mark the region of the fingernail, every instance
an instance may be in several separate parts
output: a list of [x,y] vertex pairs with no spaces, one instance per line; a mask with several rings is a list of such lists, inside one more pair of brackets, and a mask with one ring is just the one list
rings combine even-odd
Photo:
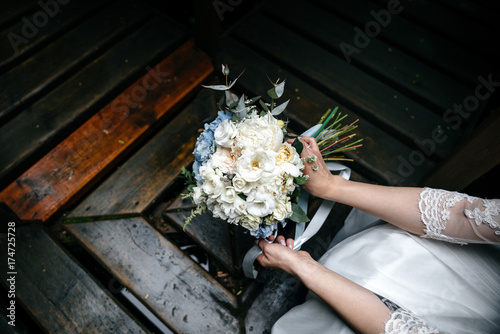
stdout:
[[291,249],[293,249],[293,245],[289,245],[287,246]]
[[280,240],[280,244],[284,246],[286,246],[286,244],[284,240]]

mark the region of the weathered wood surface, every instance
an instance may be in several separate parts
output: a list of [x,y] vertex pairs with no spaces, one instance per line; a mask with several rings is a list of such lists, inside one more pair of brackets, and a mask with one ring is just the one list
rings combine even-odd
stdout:
[[[0,76],[0,87],[4,88],[0,91],[0,121],[6,117],[13,114],[14,110],[20,107],[29,100],[46,92],[58,84],[58,79],[70,76],[74,72],[97,55],[105,51],[107,47],[128,32],[141,21],[145,19],[150,11],[133,1],[125,1],[118,3],[112,3],[71,31],[44,48],[22,63]],[[64,54],[64,57],[58,57],[57,54]]]
[[0,29],[4,29],[13,24],[17,23],[16,20],[21,20],[22,16],[28,14],[33,11],[37,6],[36,2],[29,0],[17,0],[19,1],[14,1],[7,6],[2,6],[2,14],[0,17]]
[[[112,297],[103,291],[102,287],[93,280],[70,256],[51,239],[41,226],[30,225],[26,226],[17,226],[15,232],[16,238],[15,268],[17,273],[15,277],[16,307],[23,306],[47,333],[116,333],[121,332],[146,333],[140,324],[123,310]],[[7,254],[7,238],[0,238],[0,247],[3,254]],[[7,270],[2,270],[0,276],[5,287],[10,276]]]
[[236,307],[236,298],[232,295],[174,245],[141,218],[126,219],[86,223],[66,224],[65,227],[129,290],[146,305],[162,321],[179,332],[190,333],[240,333],[240,327],[238,320],[223,305],[230,308]]
[[[380,33],[377,37],[401,48],[404,52],[435,66],[445,73],[473,87],[477,84],[477,76],[481,74],[490,73],[492,69],[492,63],[485,60],[478,61],[477,54],[465,49],[446,38],[398,15],[392,15],[390,24],[381,29]],[[313,2],[328,10],[351,21],[363,31],[366,24],[374,20],[371,11],[379,12],[380,10],[387,9],[387,5],[381,6],[373,2],[362,0],[341,0],[333,2],[326,0],[314,0]],[[352,31],[353,40],[356,33]]]
[[[0,186],[5,186],[7,181],[19,176],[19,171],[24,171],[35,161],[41,158],[63,138],[78,128],[81,124],[124,90],[135,80],[146,74],[159,61],[185,38],[184,31],[175,23],[165,18],[155,17],[135,31],[56,88],[13,118],[0,129],[0,143],[8,142],[12,144],[0,146]],[[124,118],[126,108],[120,104],[116,108],[114,118]],[[136,102],[142,98],[138,90],[131,99],[130,105],[136,106]],[[143,85],[155,85],[154,81]]]
[[[91,1],[68,1],[62,5],[56,1],[54,6],[49,6],[51,9],[45,9],[40,6],[35,7],[33,12],[19,19],[15,24],[0,32],[0,72],[12,65],[18,60],[46,44],[52,38],[64,33],[80,20],[97,8],[106,4],[110,0],[102,1],[93,0]],[[14,33],[18,37],[12,37]]]
[[500,28],[500,22],[498,19],[500,13],[493,10],[489,10],[488,8],[481,5],[475,1],[471,0],[439,0],[442,4],[461,13],[466,16],[473,19],[478,22],[482,22],[487,25],[496,29]]
[[258,14],[254,14],[238,24],[238,28],[232,33],[255,49],[288,67],[294,67],[295,72],[308,79],[314,81],[316,86],[332,95],[346,106],[353,108],[363,116],[379,126],[384,127],[400,138],[411,144],[415,141],[427,140],[435,127],[440,126],[449,138],[436,148],[435,154],[441,158],[451,151],[459,135],[456,131],[446,131],[446,124],[442,118],[403,94],[395,88],[387,85],[322,48],[307,39],[292,32],[274,21]]
[[[195,99],[152,138],[135,154],[130,158],[104,182],[91,193],[70,213],[69,217],[99,216],[112,214],[143,213],[164,192],[168,190],[178,177],[182,167],[193,161],[192,153],[198,134],[198,129],[203,127],[203,120],[215,114],[216,101],[211,92],[204,90]],[[202,60],[196,64],[192,64],[193,73],[201,74],[200,70],[194,70],[203,64]],[[204,74],[209,75],[206,68]],[[182,83],[179,78],[176,82]]]
[[[402,51],[397,46],[389,44],[377,38],[373,38],[367,47],[363,48],[359,53],[354,53],[348,57],[353,62],[351,66],[357,66],[386,82],[388,82],[402,92],[440,115],[444,110],[471,93],[471,89]],[[270,16],[276,21],[285,23],[292,29],[301,33],[307,38],[330,50],[342,58],[346,59],[341,46],[347,43],[353,45],[354,30],[352,24],[335,15],[320,8],[309,2],[301,0],[280,0],[270,2],[264,9],[266,14]]]
[[[212,65],[204,54],[193,48],[193,42],[189,41],[179,48],[147,74],[140,79],[63,141],[42,159],[0,193],[0,201],[7,203],[22,220],[38,220],[47,221],[55,214],[74,201],[122,158],[127,151],[147,134],[153,125],[174,112],[177,107],[188,98],[213,71]],[[132,96],[132,100],[127,104],[122,100]]]
[[263,56],[254,50],[231,38],[227,38],[221,42],[221,52],[216,59],[218,63],[236,64],[232,67],[235,74],[246,68],[245,72],[237,84],[246,94],[258,95],[267,90],[269,85],[266,74],[273,78],[279,78],[286,79],[285,93],[283,99],[291,99],[284,115],[291,120],[290,126],[299,133],[314,125],[328,108],[339,106],[339,110],[344,114],[348,114],[350,122],[360,118],[357,132],[360,138],[364,138],[363,145],[358,151],[346,152],[346,156],[355,159],[355,164],[346,163],[346,165],[362,169],[362,173],[368,173],[365,177],[376,179],[383,183],[396,184],[414,185],[434,167],[434,162],[428,159],[410,175],[400,173],[401,159],[407,159],[412,152],[412,148],[403,143],[361,116],[339,101],[320,91],[293,73]]

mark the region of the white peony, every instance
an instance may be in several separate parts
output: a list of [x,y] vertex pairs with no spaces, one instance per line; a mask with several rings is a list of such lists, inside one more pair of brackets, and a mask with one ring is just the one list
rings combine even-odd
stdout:
[[237,130],[235,125],[232,121],[227,119],[221,122],[218,126],[214,133],[214,137],[216,144],[220,147],[224,147],[229,148],[232,144],[234,139],[237,134]]
[[263,117],[258,117],[256,113],[252,113],[250,117],[237,125],[238,135],[236,139],[236,146],[241,150],[263,148],[263,149],[277,151],[283,142],[283,131],[277,124],[276,119],[269,113]]
[[236,161],[236,174],[247,182],[257,182],[261,180],[264,182],[275,173],[276,166],[275,162],[275,152],[270,151],[266,151],[262,149],[258,149],[254,151],[247,150],[243,152],[241,157]]
[[233,157],[229,148],[222,147],[218,146],[216,151],[211,158],[211,166],[214,168],[219,168],[222,173],[230,173],[234,172],[235,168],[235,158]]
[[257,190],[250,193],[247,198],[246,203],[247,201],[246,207],[248,212],[253,215],[259,217],[264,217],[273,213],[276,203],[275,197],[271,194],[267,192]]

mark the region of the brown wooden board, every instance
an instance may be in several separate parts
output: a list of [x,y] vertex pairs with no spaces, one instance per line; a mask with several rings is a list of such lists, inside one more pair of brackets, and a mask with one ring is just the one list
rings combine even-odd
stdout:
[[[144,329],[118,305],[116,301],[109,295],[62,249],[47,234],[40,226],[30,225],[26,226],[15,226],[15,278],[16,308],[24,307],[47,333],[116,333],[120,332],[145,333]],[[7,279],[13,275],[5,268],[0,274],[3,286],[7,286]],[[3,253],[7,255],[7,238],[0,238],[0,247]]]
[[[12,112],[22,104],[37,95],[43,94],[56,84],[59,78],[68,76],[76,69],[96,57],[95,54],[101,53],[121,36],[127,32],[139,22],[145,19],[148,11],[145,7],[134,1],[125,0],[106,7],[70,32],[55,41],[19,65],[0,76],[0,85],[3,89],[0,93],[0,121]],[[62,53],[64,57],[57,56]]]
[[[155,74],[155,65],[156,59],[176,46],[185,36],[183,32],[175,23],[163,18],[156,17],[88,65],[72,77],[12,119],[0,129],[0,143],[12,142],[9,146],[4,145],[0,147],[0,184],[4,185],[20,172],[39,159],[60,141],[61,137],[67,136],[106,103],[110,101],[136,79],[148,73],[152,69]],[[115,116],[121,123],[121,118],[125,118],[126,113],[124,103],[115,106]],[[135,100],[143,99],[137,91]],[[131,100],[130,105],[136,106],[135,102]],[[149,85],[155,85],[154,78]]]
[[[70,212],[69,217],[99,216],[112,214],[143,213],[164,192],[176,181],[183,166],[187,166],[194,159],[192,154],[198,133],[198,129],[203,127],[203,120],[215,114],[216,102],[211,92],[203,91],[183,109],[135,154],[110,176]],[[203,57],[198,62],[191,63],[192,75],[207,77],[208,68],[203,68]],[[176,82],[182,83],[180,77]],[[208,65],[206,58],[204,65]]]
[[22,16],[28,14],[33,11],[38,7],[35,1],[31,0],[18,0],[16,1],[11,1],[7,3],[2,3],[2,14],[0,17],[0,28],[2,29],[8,27],[9,25],[17,23],[16,20],[21,20]]
[[457,11],[468,17],[473,18],[477,22],[482,22],[487,25],[496,29],[500,28],[499,14],[494,11],[489,10],[482,6],[472,0],[440,0],[438,1],[447,7]]
[[[92,1],[75,0],[69,1],[62,5],[56,2],[56,6],[49,6],[45,8],[39,7],[31,14],[23,17],[14,25],[1,32],[0,33],[0,72],[13,63],[16,59],[30,51],[41,46],[55,36],[65,33],[75,23],[83,18],[95,9],[110,1]],[[57,6],[60,11],[55,11]]]
[[291,67],[301,76],[313,81],[322,89],[328,92],[341,102],[379,126],[384,127],[406,142],[411,143],[428,139],[434,128],[441,126],[442,130],[449,138],[434,150],[436,155],[441,158],[447,155],[454,146],[458,138],[458,131],[447,131],[446,124],[442,118],[398,91],[357,68],[350,65],[344,60],[318,46],[310,41],[294,33],[272,20],[258,14],[254,14],[239,24],[233,34],[255,49],[287,67]]
[[155,315],[176,332],[193,333],[240,333],[238,320],[226,308],[236,307],[236,299],[173,244],[141,218],[124,219],[86,223],[66,224],[65,226],[117,279],[152,311]]
[[[282,100],[292,99],[284,113],[285,117],[291,120],[290,127],[299,133],[314,125],[328,108],[339,106],[339,110],[344,114],[348,114],[351,121],[360,118],[359,127],[355,130],[359,137],[364,138],[363,146],[354,152],[346,152],[346,156],[355,160],[355,164],[349,163],[344,163],[356,169],[367,177],[382,183],[416,185],[435,165],[428,157],[425,162],[411,170],[406,171],[402,165],[406,165],[410,155],[414,150],[358,115],[337,100],[321,92],[297,77],[296,73],[284,69],[280,64],[274,63],[257,52],[232,39],[228,38],[221,41],[221,50],[219,55],[216,59],[217,63],[229,64],[232,68],[233,73],[238,73],[246,68],[245,72],[236,84],[242,93],[252,96],[263,94],[270,88],[270,84],[265,75],[267,75],[274,80],[278,78],[286,79],[285,92]],[[401,174],[398,169],[403,169]],[[365,175],[368,170],[370,175]]]
[[[445,38],[395,14],[391,16],[391,22],[379,32],[376,38],[385,40],[389,43],[414,56],[437,67],[453,77],[473,87],[477,85],[477,75],[492,73],[493,63],[477,58],[477,54],[461,47]],[[377,13],[388,8],[366,0],[341,0],[333,2],[326,0],[314,0],[313,2],[353,22],[355,26],[364,31],[366,24],[376,19],[369,12],[373,11]],[[351,38],[347,43],[353,44],[356,33],[353,29]]]
[[[379,78],[440,115],[458,101],[474,92],[471,89],[454,80],[435,69],[379,39],[373,38],[367,47],[349,57],[353,66],[357,66]],[[309,39],[345,58],[341,45],[346,42],[352,44],[353,34],[353,27],[350,23],[303,0],[282,0],[270,2],[265,8],[265,13],[278,22],[283,22],[295,31],[299,32]]]
[[[213,68],[207,56],[193,47],[193,41],[188,41],[159,64],[149,73],[144,76],[126,90],[116,99],[105,107],[0,193],[0,201],[4,201],[22,220],[37,220],[46,221],[65,207],[73,203],[90,187],[94,184],[124,156],[129,150],[146,136],[154,124],[171,115],[200,85],[212,72]],[[121,99],[137,96],[137,92],[141,92],[141,101],[137,100],[129,107]],[[159,76],[156,83],[155,75]]]

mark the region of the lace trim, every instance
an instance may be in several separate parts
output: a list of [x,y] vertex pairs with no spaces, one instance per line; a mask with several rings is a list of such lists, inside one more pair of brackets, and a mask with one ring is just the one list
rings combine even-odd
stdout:
[[390,318],[385,324],[385,330],[384,334],[440,334],[444,332],[442,332],[436,328],[430,326],[413,314],[405,310],[400,310],[392,313]]
[[435,239],[464,245],[466,242],[447,236],[441,233],[446,228],[446,224],[450,217],[450,208],[465,198],[470,202],[473,200],[467,195],[456,192],[451,192],[439,189],[425,188],[420,193],[419,209],[421,214],[421,219],[425,226],[424,232],[426,233],[423,237]]
[[[484,236],[485,230],[481,229],[481,234],[477,227],[483,224],[489,226],[493,231],[496,236],[500,236],[500,201],[496,200],[487,200],[469,196],[465,194],[438,189],[424,188],[420,194],[419,208],[421,215],[421,219],[425,226],[423,237],[435,239],[464,245],[469,240],[492,242],[492,239]],[[450,218],[450,211],[458,202],[465,200],[463,211],[463,219],[468,221],[471,229],[471,234],[460,239],[448,236],[443,233]],[[461,223],[458,220],[456,224]]]

